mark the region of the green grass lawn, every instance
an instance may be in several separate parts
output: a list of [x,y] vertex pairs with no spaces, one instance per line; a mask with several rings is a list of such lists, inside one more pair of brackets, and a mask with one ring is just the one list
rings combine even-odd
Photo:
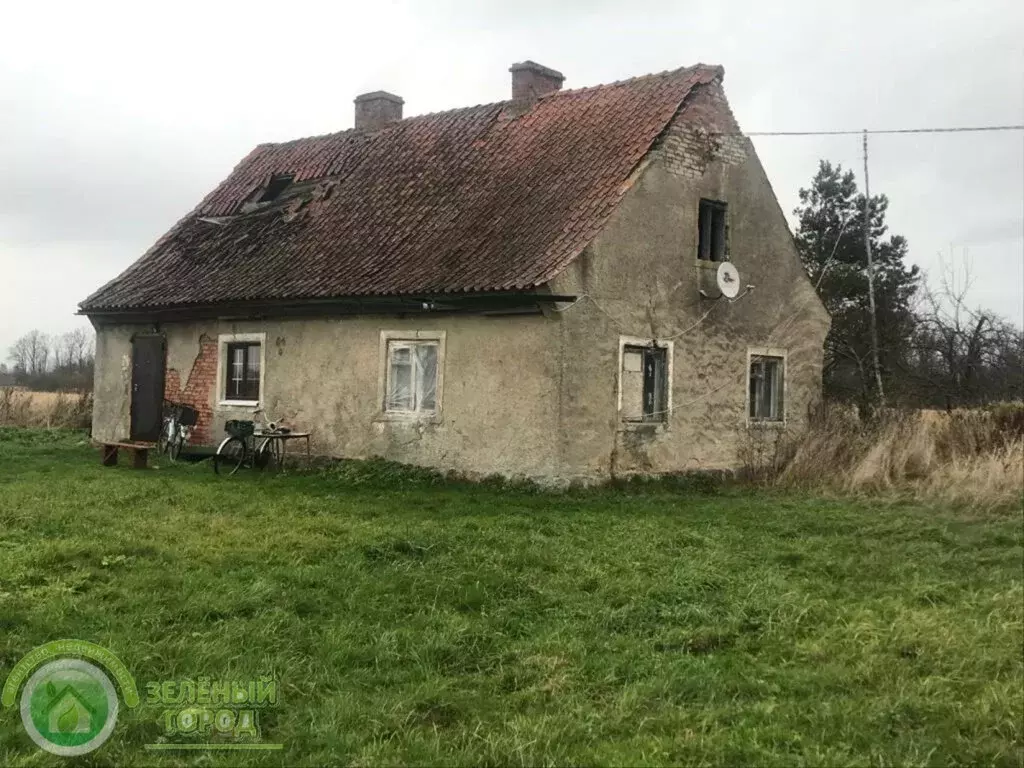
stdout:
[[[157,705],[123,706],[115,733],[85,764],[359,764],[673,764],[942,765],[952,763],[1021,765],[1024,710],[1022,523],[1020,509],[978,518],[943,509],[739,492],[689,493],[660,486],[551,493],[420,481],[378,465],[328,474],[216,478],[206,463],[140,471],[102,468],[81,434],[0,431],[0,682],[27,651],[50,640],[72,638],[97,642],[125,661],[140,688],[153,680],[278,678],[280,702],[260,715],[263,740],[285,745],[280,752],[149,752],[143,746],[164,739]],[[0,711],[0,765],[58,765],[66,761],[36,749],[14,709]]]

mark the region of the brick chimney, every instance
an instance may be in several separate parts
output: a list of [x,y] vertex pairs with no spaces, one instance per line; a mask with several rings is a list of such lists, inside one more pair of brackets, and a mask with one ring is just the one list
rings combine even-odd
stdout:
[[512,99],[516,101],[533,101],[544,95],[561,89],[565,78],[561,73],[532,61],[528,60],[512,65],[509,70],[512,74]]
[[377,91],[357,96],[355,100],[355,119],[354,126],[356,130],[375,131],[393,122],[401,121],[404,101],[401,97],[384,91]]

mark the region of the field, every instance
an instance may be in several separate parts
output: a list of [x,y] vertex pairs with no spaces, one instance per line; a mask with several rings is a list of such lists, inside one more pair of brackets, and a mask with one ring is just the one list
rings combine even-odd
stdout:
[[91,424],[92,393],[68,392],[48,392],[34,391],[19,387],[0,387],[0,426],[22,426],[52,428],[86,428]]
[[[279,752],[146,752],[144,745],[163,741],[159,706],[123,707],[116,731],[87,764],[177,765],[580,764],[886,765],[1021,764],[1024,710],[1024,542],[1020,508],[968,512],[921,504],[856,501],[723,489],[702,492],[660,484],[560,492],[447,482],[375,462],[305,475],[216,477],[204,463],[142,471],[102,468],[80,433],[0,430],[0,677],[33,647],[61,637],[88,640],[110,649],[126,663],[138,683],[201,677],[236,680],[271,675],[279,679],[280,702],[260,716],[263,740],[285,745]],[[13,709],[0,711],[0,765],[63,765],[64,760],[35,749]]]

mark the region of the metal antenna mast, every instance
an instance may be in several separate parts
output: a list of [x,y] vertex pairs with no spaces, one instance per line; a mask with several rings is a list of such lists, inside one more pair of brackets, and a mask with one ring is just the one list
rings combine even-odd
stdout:
[[870,314],[870,325],[872,360],[880,407],[885,407],[885,397],[880,367],[876,309],[874,285],[874,274],[871,241],[870,196],[868,165],[868,131],[864,128],[863,135],[864,186],[864,235],[867,263],[867,272]]

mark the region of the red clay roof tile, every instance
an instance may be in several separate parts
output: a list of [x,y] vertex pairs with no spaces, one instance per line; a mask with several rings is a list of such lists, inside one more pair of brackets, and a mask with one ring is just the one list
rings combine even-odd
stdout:
[[[518,117],[511,101],[409,118],[372,133],[351,131],[256,147],[219,186],[126,271],[81,303],[83,312],[206,304],[234,301],[523,290],[543,285],[569,264],[598,233],[628,187],[626,181],[694,87],[722,77],[721,67],[698,66],[584,89],[549,93]],[[298,192],[277,204],[243,213],[242,206],[276,174],[294,173]]]

